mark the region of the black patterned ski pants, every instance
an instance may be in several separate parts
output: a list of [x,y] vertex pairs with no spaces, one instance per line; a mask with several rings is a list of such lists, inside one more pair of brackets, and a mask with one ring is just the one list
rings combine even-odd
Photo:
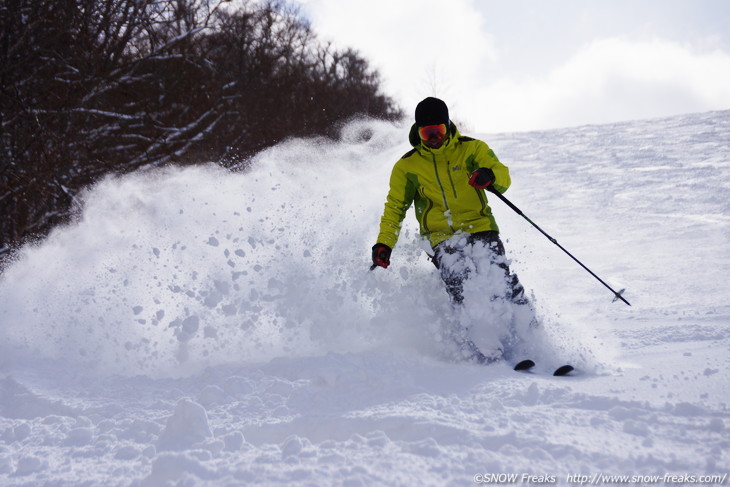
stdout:
[[439,269],[441,277],[444,282],[452,303],[454,305],[463,303],[463,289],[464,283],[469,277],[471,271],[469,266],[464,265],[470,250],[476,245],[483,245],[491,250],[490,263],[497,266],[503,270],[508,290],[507,298],[516,304],[527,304],[524,289],[515,274],[511,273],[504,257],[505,253],[504,246],[497,231],[487,231],[470,234],[464,234],[461,238],[447,240],[434,247],[435,254],[433,260],[434,265]]

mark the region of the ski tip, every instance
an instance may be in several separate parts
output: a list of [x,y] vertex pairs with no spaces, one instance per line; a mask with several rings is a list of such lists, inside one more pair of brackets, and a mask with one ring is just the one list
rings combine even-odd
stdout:
[[514,368],[515,371],[522,371],[527,370],[535,366],[535,362],[531,360],[527,359],[520,362],[515,365]]
[[555,370],[556,371],[552,374],[555,376],[564,376],[568,374],[574,370],[574,367],[570,365],[564,365]]

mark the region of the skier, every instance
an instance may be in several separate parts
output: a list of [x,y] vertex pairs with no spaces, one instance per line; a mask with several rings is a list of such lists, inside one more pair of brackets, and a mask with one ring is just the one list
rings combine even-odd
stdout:
[[[505,251],[495,219],[488,204],[486,190],[504,193],[511,184],[509,172],[485,142],[461,135],[450,118],[447,105],[440,99],[427,97],[418,104],[415,111],[415,123],[410,130],[409,141],[414,148],[394,164],[377,242],[372,248],[373,269],[378,266],[385,268],[389,266],[392,249],[397,241],[402,221],[411,205],[415,203],[415,213],[419,223],[421,236],[428,240],[434,254],[431,260],[439,271],[454,308],[461,308],[464,300],[464,284],[472,274],[483,274],[491,266],[497,266],[504,278],[504,298],[515,307],[515,316],[526,316],[531,327],[536,325],[534,312],[516,275],[511,273],[505,257]],[[476,347],[465,329],[453,334],[466,360],[482,363],[490,363],[501,358],[503,347],[482,351]]]

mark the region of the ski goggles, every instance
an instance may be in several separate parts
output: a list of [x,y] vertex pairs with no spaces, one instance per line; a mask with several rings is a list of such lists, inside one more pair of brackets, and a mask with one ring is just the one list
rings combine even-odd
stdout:
[[418,128],[418,132],[421,139],[424,140],[436,139],[439,140],[444,139],[447,133],[447,128],[446,124],[440,124],[436,125],[431,125]]

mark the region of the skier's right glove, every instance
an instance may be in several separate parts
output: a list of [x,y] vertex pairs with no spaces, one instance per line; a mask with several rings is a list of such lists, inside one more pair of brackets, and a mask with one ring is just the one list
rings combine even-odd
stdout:
[[390,261],[390,257],[392,250],[389,246],[384,244],[378,243],[372,247],[372,257],[373,265],[371,266],[371,270],[379,266],[385,268],[389,267]]
[[495,178],[494,172],[490,169],[485,167],[480,167],[472,173],[469,182],[470,185],[478,189],[484,189],[491,185],[494,182]]

